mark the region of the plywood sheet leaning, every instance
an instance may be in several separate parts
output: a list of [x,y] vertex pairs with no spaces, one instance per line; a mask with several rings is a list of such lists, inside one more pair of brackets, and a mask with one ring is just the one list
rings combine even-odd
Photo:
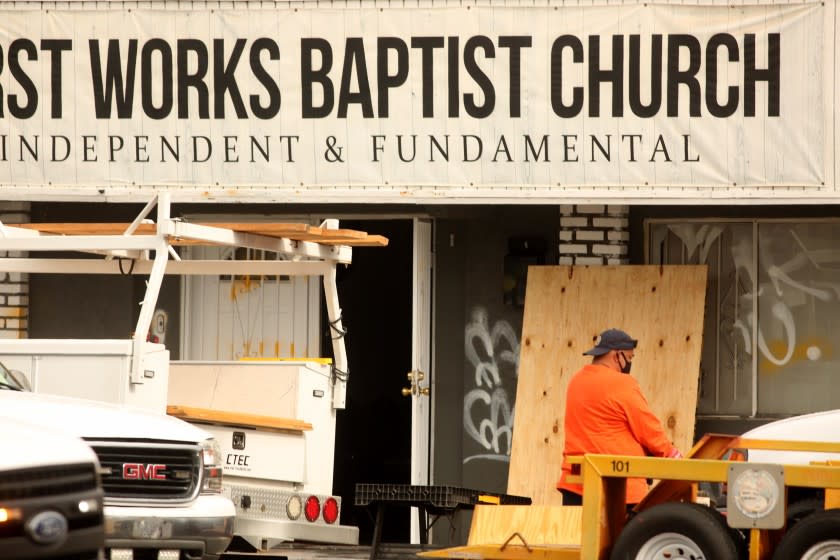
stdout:
[[550,266],[529,268],[522,333],[512,449],[507,491],[511,494],[530,496],[534,504],[559,505],[562,501],[554,486],[560,477],[564,439],[563,426],[566,387],[570,377],[592,359],[581,354],[593,346],[598,334],[608,328],[621,328],[639,340],[632,372],[677,447],[685,453],[693,443],[707,273],[706,266],[620,266]]
[[[510,541],[514,546],[526,543],[530,545],[580,545],[582,530],[582,506],[568,506],[564,507],[532,505],[477,505],[474,511],[467,545],[494,545],[498,547]],[[519,540],[510,538],[517,532]]]

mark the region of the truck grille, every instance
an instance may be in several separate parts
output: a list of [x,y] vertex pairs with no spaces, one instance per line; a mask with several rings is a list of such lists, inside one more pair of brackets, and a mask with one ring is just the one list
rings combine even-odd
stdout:
[[99,458],[106,500],[156,500],[164,502],[184,501],[194,498],[199,488],[201,468],[200,447],[192,445],[178,445],[157,443],[117,442],[106,442],[88,441]]
[[0,499],[6,501],[76,493],[91,490],[97,488],[97,474],[92,464],[81,464],[77,465],[69,465],[32,468],[4,472],[0,478]]

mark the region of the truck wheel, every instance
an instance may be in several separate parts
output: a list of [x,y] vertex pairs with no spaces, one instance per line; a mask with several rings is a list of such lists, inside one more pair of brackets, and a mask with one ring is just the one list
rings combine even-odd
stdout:
[[789,529],[796,523],[815,512],[824,510],[824,499],[821,497],[812,497],[814,498],[801,499],[788,504],[786,515],[787,520],[786,524]]
[[641,512],[634,516],[621,532],[612,550],[610,560],[733,560],[739,559],[739,552],[725,524],[720,521],[718,513],[705,506],[691,503],[664,503]]
[[773,556],[773,560],[787,560],[795,558],[801,560],[831,560],[840,557],[840,510],[832,509],[814,513],[806,517],[794,525],[783,537]]

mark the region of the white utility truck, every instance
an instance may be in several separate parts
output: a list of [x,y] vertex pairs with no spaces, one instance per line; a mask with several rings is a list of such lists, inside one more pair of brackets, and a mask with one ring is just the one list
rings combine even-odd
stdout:
[[0,391],[0,423],[6,418],[22,419],[61,435],[81,437],[98,456],[102,486],[104,490],[105,546],[111,560],[128,560],[140,558],[206,560],[214,560],[226,549],[233,535],[234,508],[230,500],[222,495],[222,473],[219,448],[209,433],[176,418],[123,406],[75,398],[19,391]]
[[[25,273],[122,274],[147,275],[147,289],[131,339],[89,340],[0,340],[0,361],[27,374],[34,392],[78,396],[175,415],[214,434],[221,445],[225,478],[224,491],[236,505],[235,533],[260,549],[293,539],[344,544],[358,543],[358,528],[340,525],[341,497],[331,496],[336,410],[345,407],[347,368],[341,314],[336,289],[336,265],[351,263],[352,246],[386,246],[387,238],[338,228],[338,220],[327,220],[319,226],[294,223],[192,223],[171,217],[171,196],[167,191],[159,191],[130,224],[96,223],[21,224],[0,226],[0,252],[28,252],[30,257],[0,257],[0,271]],[[322,276],[328,318],[332,332],[332,360],[266,361],[170,364],[167,348],[147,339],[164,274],[238,276]],[[272,255],[258,260],[219,260],[191,258],[201,251],[177,252],[180,246],[242,248]],[[36,255],[43,251],[80,252],[101,258],[44,258]],[[236,387],[248,386],[249,392],[206,392],[237,377]],[[280,391],[289,397],[288,402],[266,398]],[[157,208],[156,221],[147,217]]]

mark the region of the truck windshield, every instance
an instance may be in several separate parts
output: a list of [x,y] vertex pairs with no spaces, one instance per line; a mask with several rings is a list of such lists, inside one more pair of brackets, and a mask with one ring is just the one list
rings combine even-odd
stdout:
[[25,389],[14,375],[0,362],[0,390],[7,390],[24,391]]

